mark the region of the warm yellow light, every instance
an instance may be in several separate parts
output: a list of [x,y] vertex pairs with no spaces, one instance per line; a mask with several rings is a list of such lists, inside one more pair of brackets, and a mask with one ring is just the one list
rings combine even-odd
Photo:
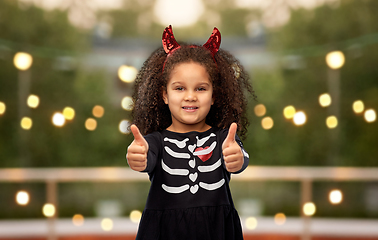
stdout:
[[16,198],[16,202],[20,205],[27,205],[29,202],[30,198],[28,192],[24,191],[19,191],[18,193],[17,191]]
[[32,125],[32,119],[28,117],[23,117],[21,121],[21,127],[26,130],[27,130],[31,129]]
[[368,122],[372,122],[376,121],[376,113],[374,109],[367,109],[364,114],[365,121]]
[[331,102],[332,102],[331,97],[328,93],[325,93],[319,96],[319,103],[322,107],[326,107],[330,106]]
[[333,204],[337,204],[341,203],[341,202],[343,198],[342,192],[340,190],[336,189],[334,190],[332,190],[329,195],[329,201]]
[[327,116],[326,123],[327,127],[331,129],[336,128],[338,124],[338,118],[337,120],[336,116],[329,116],[328,118]]
[[0,115],[4,114],[6,110],[6,106],[5,103],[1,102],[0,103]]
[[32,108],[37,108],[39,104],[40,101],[38,96],[34,95],[30,95],[27,100],[27,105]]
[[73,108],[69,107],[65,107],[63,111],[63,115],[66,120],[72,120],[75,116],[75,110]]
[[84,223],[84,219],[83,215],[79,214],[75,214],[72,219],[72,223],[76,226],[82,226]]
[[54,114],[52,118],[52,121],[53,125],[58,126],[56,127],[60,127],[64,126],[65,122],[65,118],[63,114],[58,112],[54,113]]
[[293,120],[294,124],[298,126],[301,125],[305,124],[307,120],[306,114],[302,111],[297,111],[299,112],[296,112],[293,118]]
[[364,103],[360,100],[356,100],[353,104],[353,106],[352,106],[355,113],[362,113],[364,110]]
[[135,80],[137,73],[138,72],[136,68],[132,66],[122,65],[118,70],[118,77],[123,81],[129,83],[133,82]]
[[303,212],[306,216],[310,216],[314,215],[316,211],[316,207],[314,203],[310,202],[308,202],[304,204],[303,207]]
[[96,120],[92,118],[88,118],[85,123],[85,125],[86,129],[90,131],[94,131],[95,130],[97,126],[97,122]]
[[113,222],[112,220],[108,218],[104,218],[101,222],[101,226],[104,231],[111,231],[113,228]]
[[254,107],[254,111],[256,115],[256,116],[260,117],[265,115],[266,111],[266,107],[262,104],[259,104]]
[[23,52],[20,52],[16,53],[13,60],[14,64],[15,65],[17,69],[22,70],[26,70],[30,68],[32,64],[33,60],[32,56],[28,53]]
[[283,111],[283,114],[286,119],[292,119],[294,116],[296,112],[296,108],[295,110],[294,106],[290,106],[292,105],[285,107]]
[[252,230],[256,229],[258,223],[256,218],[254,217],[249,217],[246,219],[246,223],[245,224],[247,229]]
[[274,124],[273,119],[270,117],[264,117],[261,122],[263,129],[268,130],[272,128]]
[[283,225],[286,221],[286,217],[284,213],[277,213],[274,217],[275,224],[279,225]]
[[53,217],[55,214],[55,206],[53,204],[47,203],[43,206],[43,210],[42,211],[45,217]]
[[119,125],[119,131],[124,134],[129,134],[130,132],[128,128],[130,125],[130,121],[128,120],[122,120]]
[[329,53],[326,55],[326,62],[328,66],[332,69],[338,69],[342,67],[344,65],[345,61],[345,57],[343,53],[344,52],[338,51],[334,51]]
[[123,98],[121,104],[122,108],[128,111],[131,111],[132,110],[134,106],[133,105],[133,101],[131,97],[129,96],[127,96]]
[[142,214],[139,210],[133,210],[130,214],[130,220],[135,223],[138,223],[140,221]]
[[102,106],[96,105],[92,110],[93,115],[98,118],[101,118],[104,114],[104,108]]

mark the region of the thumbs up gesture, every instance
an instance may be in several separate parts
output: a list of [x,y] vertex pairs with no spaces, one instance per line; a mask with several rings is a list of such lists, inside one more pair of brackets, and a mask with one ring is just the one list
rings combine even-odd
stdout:
[[146,169],[147,165],[147,154],[149,147],[147,142],[142,135],[139,130],[137,126],[133,124],[130,128],[132,133],[134,137],[134,141],[128,146],[126,157],[130,168],[136,171],[142,171]]
[[228,135],[227,136],[222,145],[222,150],[224,158],[224,160],[227,171],[231,172],[235,172],[239,171],[242,167],[244,162],[244,157],[241,148],[237,142],[236,143],[235,137],[237,129],[237,125],[236,123],[232,123],[229,129]]

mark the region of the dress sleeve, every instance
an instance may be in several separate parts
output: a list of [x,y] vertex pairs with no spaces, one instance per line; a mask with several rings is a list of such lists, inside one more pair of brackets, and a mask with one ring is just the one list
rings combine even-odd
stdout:
[[[241,148],[244,158],[244,162],[242,168],[238,171],[231,174],[237,174],[242,172],[248,167],[249,163],[249,155],[245,150],[243,146],[243,144],[238,135],[236,133],[235,140]],[[225,129],[221,131],[221,141],[220,146],[222,146],[223,142],[226,138],[228,134],[229,129]],[[223,159],[223,154],[222,157]]]
[[154,171],[156,164],[157,161],[160,155],[161,143],[161,136],[159,132],[155,132],[150,134],[149,134],[144,137],[147,142],[148,142],[149,148],[147,155],[147,165],[146,169],[141,172],[146,172],[149,174],[150,174]]

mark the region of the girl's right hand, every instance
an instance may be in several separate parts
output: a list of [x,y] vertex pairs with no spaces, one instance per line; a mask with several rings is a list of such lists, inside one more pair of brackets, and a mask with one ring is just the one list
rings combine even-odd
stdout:
[[134,137],[134,141],[128,146],[126,157],[130,168],[136,171],[142,171],[146,169],[147,165],[147,154],[149,147],[147,142],[142,135],[139,130],[137,126],[133,124],[130,128],[132,133]]

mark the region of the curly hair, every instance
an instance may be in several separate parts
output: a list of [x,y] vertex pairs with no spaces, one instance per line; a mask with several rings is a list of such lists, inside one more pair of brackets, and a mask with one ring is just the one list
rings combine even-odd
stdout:
[[251,95],[256,99],[248,74],[238,60],[225,50],[220,49],[213,58],[210,51],[201,46],[192,44],[180,43],[181,47],[168,56],[162,47],[154,51],[151,55],[144,63],[135,80],[135,88],[133,96],[134,108],[132,112],[133,120],[133,124],[137,125],[140,131],[144,135],[168,128],[172,123],[170,110],[163,100],[163,90],[165,90],[171,74],[174,67],[181,63],[194,62],[200,64],[206,69],[213,87],[213,92],[214,102],[206,118],[206,123],[213,127],[217,127],[222,129],[227,128],[235,121],[238,125],[238,134],[241,138],[245,137],[249,123],[246,112],[248,99],[247,94]]

